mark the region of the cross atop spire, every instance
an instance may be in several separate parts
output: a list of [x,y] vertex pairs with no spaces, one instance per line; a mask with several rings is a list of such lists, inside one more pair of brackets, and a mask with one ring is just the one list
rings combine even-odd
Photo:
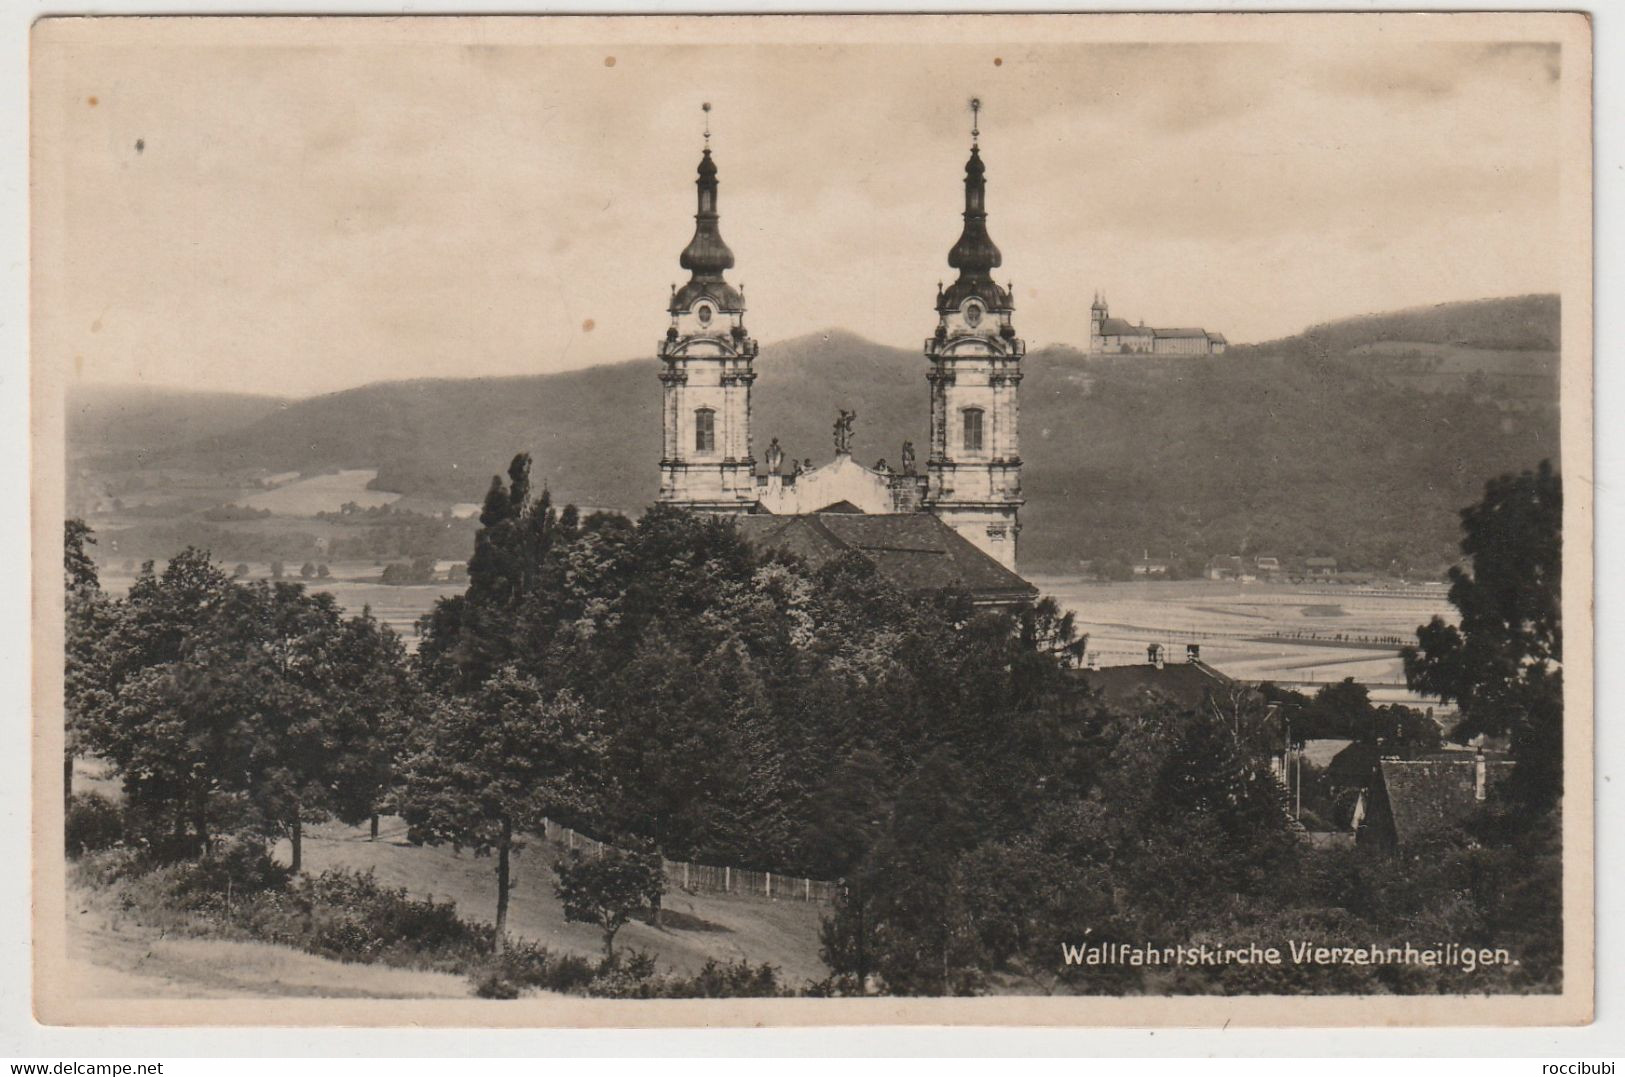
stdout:
[[720,236],[718,204],[718,169],[709,146],[710,131],[709,127],[710,101],[701,105],[705,118],[704,132],[705,144],[697,169],[697,205],[695,233],[678,260],[681,267],[692,272],[691,280],[673,295],[670,306],[672,313],[688,310],[700,295],[710,295],[722,311],[739,311],[743,309],[743,298],[740,292],[724,281],[723,273],[734,266],[734,255]]
[[965,168],[965,206],[963,214],[964,225],[961,237],[948,254],[948,264],[959,272],[958,278],[948,290],[939,297],[939,310],[956,309],[969,294],[981,296],[986,309],[1007,310],[1011,308],[1010,295],[993,282],[990,272],[1001,265],[1002,257],[987,231],[985,166],[980,156],[978,143],[980,99],[974,97],[971,101],[973,143]]

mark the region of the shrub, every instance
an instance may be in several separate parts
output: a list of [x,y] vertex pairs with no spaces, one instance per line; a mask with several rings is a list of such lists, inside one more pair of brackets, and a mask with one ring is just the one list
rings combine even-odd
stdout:
[[188,900],[189,907],[200,907],[214,904],[216,899],[222,900],[285,888],[291,875],[290,869],[275,863],[262,839],[238,837],[225,841],[212,856],[182,866],[176,870],[177,896]]
[[478,998],[509,1000],[519,998],[520,988],[495,969],[484,969],[473,976],[475,993]]
[[746,959],[721,965],[713,959],[708,959],[699,974],[683,983],[686,989],[692,990],[693,994],[672,997],[731,998],[738,997],[775,997],[784,993],[778,982],[778,970],[767,962],[753,967]]
[[770,997],[780,997],[793,993],[779,985],[777,968],[769,964],[754,966],[744,959],[723,964],[709,958],[698,974],[688,978],[672,974],[655,974],[653,956],[635,951],[614,963],[606,962],[587,989],[589,993],[597,997],[650,999]]
[[490,955],[468,972],[477,996],[484,998],[511,998],[526,990],[534,989],[583,994],[598,974],[600,969],[588,960],[575,955],[555,955],[532,941],[512,941],[503,953]]
[[118,882],[135,877],[147,869],[146,859],[139,850],[120,846],[93,852],[86,852],[78,861],[75,871],[76,880],[85,885],[98,888],[107,888]]
[[302,877],[289,893],[295,905],[305,914],[303,938],[299,944],[316,952],[345,959],[373,959],[391,950],[400,954],[452,958],[490,949],[493,929],[458,919],[454,903],[412,899],[404,888],[392,889],[379,885],[370,869],[366,873],[334,868],[313,877]]
[[65,839],[67,855],[76,859],[87,853],[109,848],[123,840],[124,828],[122,814],[118,806],[106,797],[96,793],[76,793],[70,798],[65,817]]

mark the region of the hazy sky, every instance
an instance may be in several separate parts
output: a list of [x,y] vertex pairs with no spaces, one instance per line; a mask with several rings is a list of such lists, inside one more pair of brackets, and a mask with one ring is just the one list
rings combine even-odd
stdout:
[[1018,293],[1017,326],[1030,345],[1085,342],[1092,291],[1105,290],[1114,314],[1156,325],[1204,326],[1240,343],[1288,334],[1318,320],[1431,302],[1558,290],[1558,48],[1532,45],[1047,44],[922,46],[509,46],[489,45],[119,48],[90,49],[35,108],[63,131],[61,165],[36,172],[35,184],[58,184],[62,213],[34,220],[36,248],[60,257],[66,283],[42,313],[63,361],[87,379],[308,395],[381,379],[542,372],[652,355],[692,220],[702,101],[711,101],[724,237],[735,251],[752,333],[765,342],[833,326],[913,349],[934,329],[933,296],[959,228],[970,96],[981,96],[991,229]]

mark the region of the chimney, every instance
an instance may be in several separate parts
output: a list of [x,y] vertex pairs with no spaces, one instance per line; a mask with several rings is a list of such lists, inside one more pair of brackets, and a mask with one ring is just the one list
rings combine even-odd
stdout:
[[1474,766],[1475,790],[1475,800],[1481,802],[1486,799],[1487,769],[1486,756],[1481,748],[1475,753]]
[[1188,664],[1195,664],[1199,662],[1200,658],[1200,645],[1191,643],[1186,645],[1186,660]]
[[1163,650],[1162,645],[1156,643],[1152,643],[1147,647],[1148,662],[1158,669],[1162,669],[1164,665]]

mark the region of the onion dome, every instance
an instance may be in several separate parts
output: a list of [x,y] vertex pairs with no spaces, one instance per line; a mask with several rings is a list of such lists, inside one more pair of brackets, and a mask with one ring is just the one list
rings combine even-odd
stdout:
[[691,272],[691,279],[673,294],[670,310],[673,314],[688,310],[701,297],[710,297],[723,312],[743,311],[743,296],[723,279],[724,272],[735,265],[734,255],[721,236],[719,228],[717,168],[709,148],[705,148],[698,167],[698,205],[694,235],[680,257],[680,265]]
[[965,174],[965,195],[964,226],[960,237],[948,254],[948,265],[960,272],[957,280],[939,295],[937,310],[944,313],[957,309],[970,295],[978,296],[989,310],[1011,310],[1010,295],[993,282],[990,272],[1002,264],[1002,255],[986,230],[985,167],[979,155],[979,148],[973,143]]

